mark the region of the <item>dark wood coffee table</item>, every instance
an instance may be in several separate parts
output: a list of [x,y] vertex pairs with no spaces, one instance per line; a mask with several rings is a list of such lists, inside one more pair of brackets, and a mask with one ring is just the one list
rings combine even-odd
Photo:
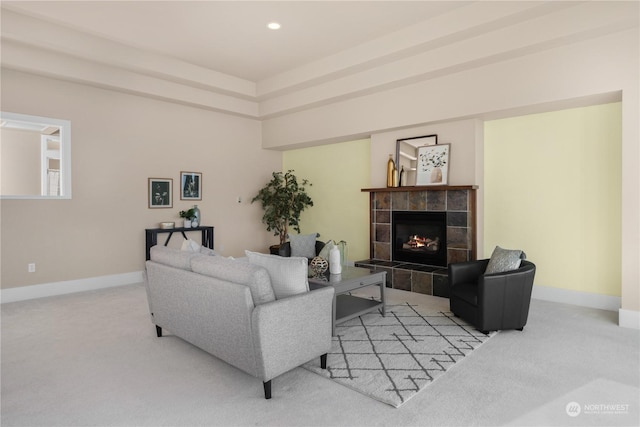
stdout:
[[[342,273],[339,275],[331,275],[328,271],[322,276],[309,278],[310,289],[315,289],[326,286],[332,286],[336,289],[333,301],[333,312],[332,333],[335,337],[335,326],[348,320],[378,309],[382,308],[382,315],[385,316],[385,296],[386,272],[382,271],[374,271],[364,268],[347,266],[342,268]],[[379,286],[380,290],[380,299],[376,300],[349,295],[347,293],[369,286]]]

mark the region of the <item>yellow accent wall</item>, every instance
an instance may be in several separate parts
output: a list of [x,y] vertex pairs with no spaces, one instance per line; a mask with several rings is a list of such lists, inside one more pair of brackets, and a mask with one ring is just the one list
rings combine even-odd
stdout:
[[495,246],[523,249],[537,266],[535,285],[546,286],[612,296],[621,296],[621,168],[622,120],[620,102],[485,122],[485,174],[484,178],[485,198],[485,254],[489,257]]
[[363,193],[360,189],[369,187],[370,177],[370,139],[363,139],[354,141],[288,151],[283,153],[283,171],[294,169],[297,177],[308,179],[313,185],[307,189],[315,205],[302,213],[300,222],[302,234],[317,232],[321,234],[319,240],[347,241],[349,261],[356,261],[369,258],[369,193]]

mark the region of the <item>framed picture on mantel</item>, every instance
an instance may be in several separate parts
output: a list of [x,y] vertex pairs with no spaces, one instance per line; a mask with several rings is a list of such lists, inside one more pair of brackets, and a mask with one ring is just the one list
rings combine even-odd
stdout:
[[448,184],[449,162],[450,143],[437,145],[423,146],[418,148],[418,159],[416,185],[421,186],[439,186]]

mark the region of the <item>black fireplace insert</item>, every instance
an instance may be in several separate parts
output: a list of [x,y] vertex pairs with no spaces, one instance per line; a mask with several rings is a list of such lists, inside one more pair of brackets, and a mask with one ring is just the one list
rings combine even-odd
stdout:
[[394,211],[392,217],[392,260],[437,266],[447,266],[447,239],[446,212],[404,211]]

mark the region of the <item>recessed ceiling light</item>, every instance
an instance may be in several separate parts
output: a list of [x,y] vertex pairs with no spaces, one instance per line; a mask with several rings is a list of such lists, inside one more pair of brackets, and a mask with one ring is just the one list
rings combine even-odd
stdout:
[[267,24],[267,27],[272,30],[276,30],[281,28],[281,25],[279,23],[275,22],[269,22],[271,23]]

